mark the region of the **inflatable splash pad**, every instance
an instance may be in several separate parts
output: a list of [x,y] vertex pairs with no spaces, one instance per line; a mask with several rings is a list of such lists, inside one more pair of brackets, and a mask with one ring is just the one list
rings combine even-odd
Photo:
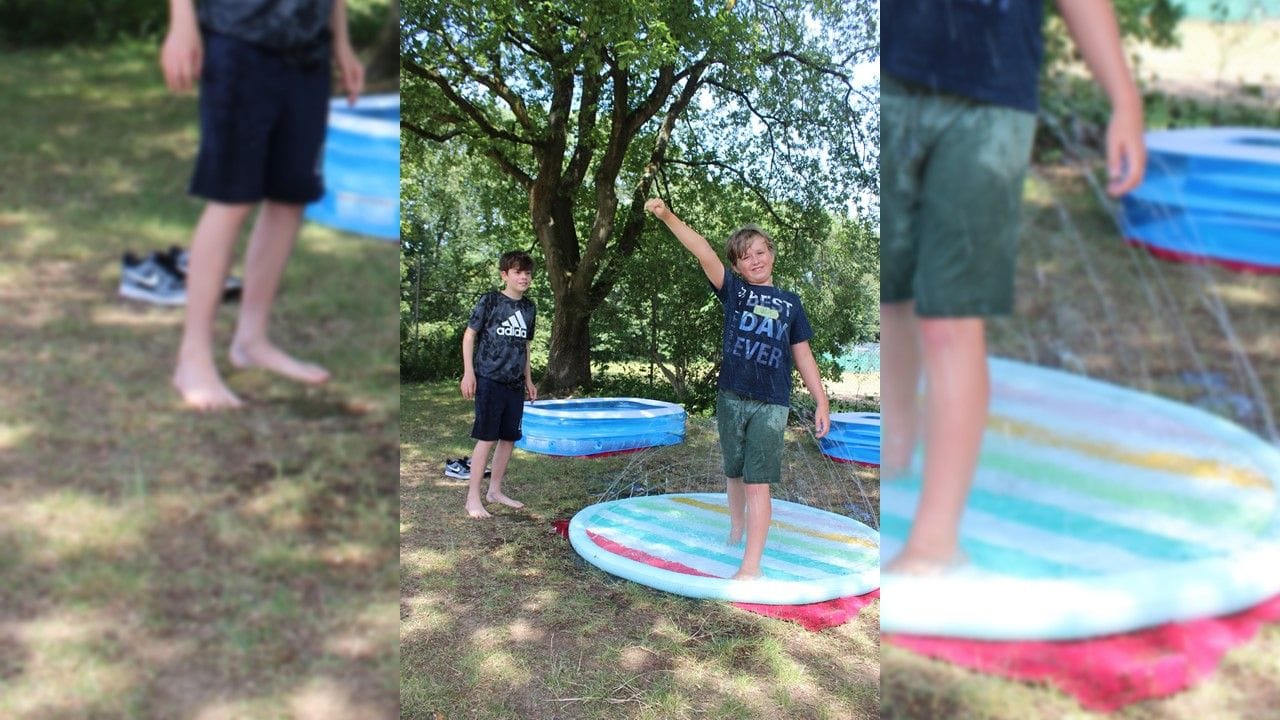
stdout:
[[339,229],[389,240],[399,240],[399,95],[391,94],[361,97],[352,108],[344,97],[330,101],[328,125],[323,155],[325,192],[321,199],[307,207],[305,215],[308,219]]
[[876,465],[880,464],[880,414],[871,412],[833,413],[830,417],[830,430],[827,436],[818,440],[821,453],[839,462],[849,462]]
[[585,560],[606,572],[657,589],[690,597],[775,605],[809,604],[873,591],[879,583],[879,535],[875,530],[848,517],[775,498],[772,502],[772,522],[761,563],[765,578],[748,581],[727,580],[741,564],[744,544],[726,545],[730,524],[726,495],[717,493],[687,493],[626,498],[588,506],[574,515],[569,524],[569,542]]
[[1122,200],[1121,224],[1127,240],[1161,258],[1185,262],[1207,262],[1242,271],[1280,273],[1280,146],[1280,130],[1249,128],[1201,128],[1147,133],[1149,159],[1145,181]]
[[[1280,516],[1277,507],[1280,451],[1239,426],[1204,411],[1147,394],[1061,372],[1004,360],[991,360],[992,407],[973,488],[961,527],[961,545],[971,562],[951,572],[932,576],[886,575],[882,586],[882,631],[999,640],[1084,638],[1239,611],[1280,593]],[[898,552],[906,538],[921,487],[918,473],[881,486],[882,539],[886,561]]]
[[685,411],[681,405],[639,398],[583,398],[579,399],[549,400],[525,403],[521,438],[515,446],[527,451],[543,454],[580,457],[615,453],[681,443],[685,433]]

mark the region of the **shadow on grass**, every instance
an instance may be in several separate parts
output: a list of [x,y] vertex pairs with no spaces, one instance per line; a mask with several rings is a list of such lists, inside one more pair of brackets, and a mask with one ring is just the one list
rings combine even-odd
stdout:
[[401,700],[405,717],[452,717],[465,710],[480,718],[678,718],[704,716],[746,718],[872,718],[878,709],[878,620],[874,607],[844,626],[816,633],[717,603],[666,594],[610,576],[584,563],[550,525],[595,500],[613,479],[644,457],[646,462],[682,464],[722,488],[714,432],[693,424],[685,444],[650,453],[593,459],[551,458],[516,451],[504,489],[527,503],[524,510],[497,509],[493,519],[474,522],[462,510],[466,482],[442,477],[443,459],[470,452],[471,404],[461,400],[451,383],[407,385],[402,389],[401,552]]
[[[397,247],[306,225],[285,279],[272,330],[280,345],[327,365],[336,378],[325,388],[305,388],[255,372],[232,372],[230,385],[251,402],[244,411],[206,415],[182,410],[168,384],[182,312],[141,306],[115,298],[120,253],[185,245],[200,206],[184,195],[195,149],[195,98],[167,96],[154,66],[155,48],[124,45],[108,49],[9,53],[0,62],[0,101],[9,111],[0,145],[0,491],[0,658],[0,715],[7,717],[394,717],[398,714],[396,664],[398,422]],[[216,338],[225,344],[235,317],[234,305],[219,314]]]

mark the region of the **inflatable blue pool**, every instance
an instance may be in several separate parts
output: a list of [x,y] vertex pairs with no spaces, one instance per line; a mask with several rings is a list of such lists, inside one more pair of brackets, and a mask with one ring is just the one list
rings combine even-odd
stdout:
[[1147,133],[1149,165],[1144,183],[1123,199],[1121,223],[1127,240],[1162,258],[1184,262],[1213,263],[1236,270],[1273,273],[1280,272],[1280,130],[1249,128],[1201,128]]
[[641,398],[584,398],[579,399],[550,400],[525,403],[522,428],[523,438],[515,443],[517,448],[536,453],[565,456],[591,456],[636,450],[649,447],[677,444],[684,440],[686,411],[680,405]]
[[392,94],[360,98],[354,108],[349,106],[345,98],[333,99],[330,104],[329,119],[323,158],[326,195],[306,209],[306,218],[335,228],[389,240],[399,240],[399,96]]
[[831,429],[827,436],[819,439],[819,446],[822,453],[837,461],[879,465],[880,459],[880,414],[871,412],[846,412],[831,414]]

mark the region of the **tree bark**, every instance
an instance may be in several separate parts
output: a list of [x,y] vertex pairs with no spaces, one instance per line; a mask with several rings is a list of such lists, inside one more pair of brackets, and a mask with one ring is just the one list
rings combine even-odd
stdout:
[[374,42],[366,71],[370,83],[385,81],[398,83],[400,63],[400,0],[394,0],[389,4],[386,17]]
[[588,390],[591,386],[590,347],[590,311],[584,312],[579,304],[571,299],[557,297],[552,326],[552,332],[547,372],[539,386],[540,392],[545,391],[549,393],[580,387]]

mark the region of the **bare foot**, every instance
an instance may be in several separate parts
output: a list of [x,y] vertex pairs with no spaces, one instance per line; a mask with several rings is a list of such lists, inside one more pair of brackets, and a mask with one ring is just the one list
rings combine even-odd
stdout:
[[293,380],[309,384],[322,384],[330,378],[329,372],[321,366],[296,359],[269,342],[265,341],[259,343],[249,344],[233,343],[228,354],[233,365],[242,369],[257,367],[280,375]]
[[523,508],[524,504],[521,502],[508,497],[500,492],[490,492],[486,495],[486,499],[490,502],[497,502],[513,508]]
[[466,504],[466,509],[470,517],[478,519],[488,518],[492,516],[487,512],[478,498],[468,497]]
[[727,545],[734,546],[741,543],[743,534],[743,528],[740,526],[732,526],[727,541]]
[[223,381],[216,368],[210,363],[180,362],[173,373],[172,385],[180,394],[185,405],[194,409],[207,410],[236,409],[243,406],[243,402]]
[[758,572],[751,573],[740,570],[728,579],[733,580],[754,580],[762,577],[762,573]]

